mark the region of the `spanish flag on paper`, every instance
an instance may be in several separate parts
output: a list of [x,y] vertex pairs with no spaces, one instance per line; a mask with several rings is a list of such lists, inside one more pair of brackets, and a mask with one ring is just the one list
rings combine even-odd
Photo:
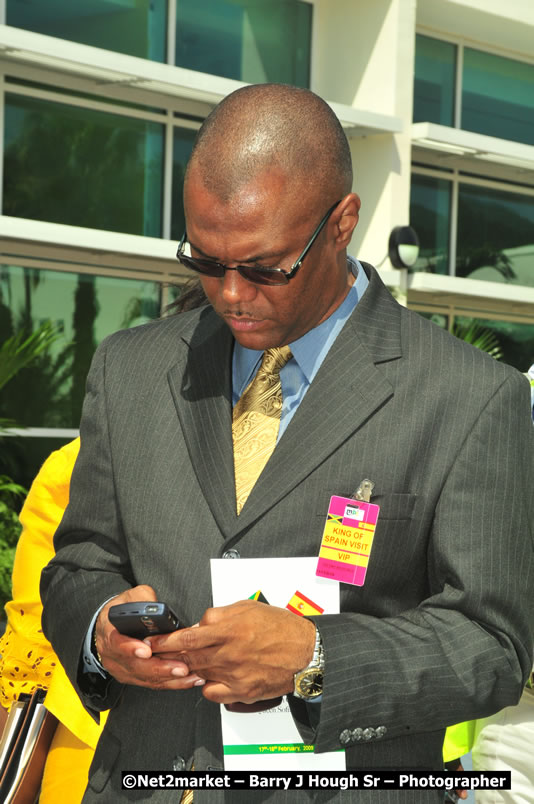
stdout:
[[325,610],[297,590],[286,606],[287,609],[296,614],[301,616],[322,614]]

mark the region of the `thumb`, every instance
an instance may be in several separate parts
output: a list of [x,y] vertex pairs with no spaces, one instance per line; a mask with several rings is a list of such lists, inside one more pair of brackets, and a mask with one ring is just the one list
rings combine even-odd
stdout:
[[157,599],[156,593],[152,587],[148,585],[138,585],[124,592],[115,599],[115,601],[120,600],[120,602],[129,602],[144,601],[155,602]]

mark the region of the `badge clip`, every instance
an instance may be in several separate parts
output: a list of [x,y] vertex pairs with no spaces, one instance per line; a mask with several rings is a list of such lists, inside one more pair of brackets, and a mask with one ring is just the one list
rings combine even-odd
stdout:
[[352,496],[353,499],[369,503],[371,499],[372,492],[375,486],[374,482],[368,479],[363,479],[359,486]]

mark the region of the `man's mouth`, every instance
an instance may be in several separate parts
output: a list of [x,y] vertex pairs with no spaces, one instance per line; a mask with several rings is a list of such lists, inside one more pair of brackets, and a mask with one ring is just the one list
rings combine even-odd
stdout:
[[227,311],[222,315],[232,329],[241,331],[248,330],[252,330],[257,328],[262,324],[262,320],[255,318],[244,312],[240,311]]

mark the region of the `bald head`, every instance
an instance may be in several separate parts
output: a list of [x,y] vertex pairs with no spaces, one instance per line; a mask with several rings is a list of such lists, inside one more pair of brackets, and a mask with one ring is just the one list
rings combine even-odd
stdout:
[[208,190],[222,200],[229,200],[244,186],[266,171],[275,171],[285,176],[293,193],[310,198],[330,198],[334,201],[350,192],[352,185],[352,163],[347,139],[337,118],[328,105],[311,91],[280,84],[262,84],[244,87],[227,96],[210,114],[200,129],[186,173],[186,184],[192,173],[199,178]]

